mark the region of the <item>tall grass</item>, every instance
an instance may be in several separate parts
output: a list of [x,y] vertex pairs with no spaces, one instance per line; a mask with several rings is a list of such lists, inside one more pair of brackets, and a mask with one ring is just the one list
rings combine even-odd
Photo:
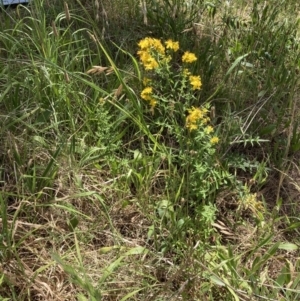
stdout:
[[298,39],[299,25],[292,1],[213,2],[176,0],[142,1],[140,7],[135,1],[53,1],[34,0],[29,5],[0,11],[0,56],[1,156],[0,233],[0,300],[222,300],[297,300],[299,294],[298,207],[299,189],[298,176],[299,126],[298,78],[299,58]]

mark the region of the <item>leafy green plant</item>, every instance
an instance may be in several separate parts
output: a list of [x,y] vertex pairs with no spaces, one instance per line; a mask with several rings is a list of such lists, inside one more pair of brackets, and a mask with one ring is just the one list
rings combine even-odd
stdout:
[[159,39],[145,38],[139,42],[139,49],[138,53],[144,72],[143,82],[144,88],[141,93],[141,97],[151,109],[148,118],[150,122],[149,127],[152,132],[171,149],[174,162],[184,174],[186,186],[183,190],[184,196],[189,202],[195,198],[196,202],[209,199],[209,195],[214,194],[223,184],[227,184],[230,176],[226,171],[221,168],[215,157],[216,145],[220,140],[214,133],[214,127],[210,125],[209,104],[199,100],[198,90],[200,90],[202,83],[199,75],[193,75],[189,69],[191,64],[197,60],[196,54],[186,51],[180,58],[177,54],[179,43],[168,39],[163,45]]

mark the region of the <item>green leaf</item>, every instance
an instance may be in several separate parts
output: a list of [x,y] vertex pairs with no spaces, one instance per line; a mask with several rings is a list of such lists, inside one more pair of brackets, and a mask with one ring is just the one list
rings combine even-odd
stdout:
[[277,251],[280,244],[280,242],[277,242],[267,250],[263,256],[256,262],[252,266],[252,270],[251,268],[252,273],[254,273],[266,263],[270,257],[272,257]]
[[134,160],[138,160],[142,159],[142,154],[139,150],[135,150],[134,153]]
[[227,279],[224,279],[225,283],[227,284],[227,288],[231,294],[234,298],[235,301],[240,301],[239,297],[237,295],[234,290],[230,287],[229,282]]
[[285,286],[284,285],[289,283],[291,277],[290,272],[290,271],[287,266],[284,266],[281,270],[280,274],[279,275],[276,280],[276,283],[281,287]]
[[228,70],[225,75],[225,78],[229,76],[232,71],[240,64],[242,60],[250,54],[251,53],[248,53],[244,55],[237,58],[232,65]]
[[177,225],[178,229],[181,229],[185,222],[184,219],[180,218],[182,219],[180,219],[177,221]]
[[278,248],[281,249],[289,251],[293,251],[298,250],[298,246],[292,243],[281,243]]
[[114,270],[118,268],[121,264],[122,260],[126,257],[123,256],[120,256],[118,259],[113,262],[106,268],[105,268],[101,278],[100,277],[99,284],[104,283],[108,277],[112,274]]
[[88,300],[84,295],[80,294],[77,295],[78,301],[88,301]]
[[270,235],[263,239],[252,251],[249,255],[249,258],[258,250],[262,247],[266,245],[270,242],[273,237],[273,234],[270,234]]
[[211,281],[220,286],[226,286],[226,284],[221,279],[214,275],[213,274],[210,278]]
[[260,136],[267,135],[273,135],[275,133],[276,129],[276,124],[270,124],[260,129],[259,132]]
[[170,213],[174,211],[173,207],[170,201],[166,200],[162,200],[158,205],[158,213],[161,218],[164,217],[170,218]]
[[267,92],[266,90],[263,90],[258,93],[258,98],[262,98]]
[[0,278],[0,287],[4,282],[4,274],[2,274]]
[[292,224],[287,228],[283,230],[286,231],[284,232],[289,231],[295,229],[300,228],[300,222],[296,222]]
[[99,249],[99,253],[102,254],[106,254],[114,250],[120,250],[123,248],[119,246],[109,246],[107,247],[103,247]]
[[105,268],[101,278],[100,277],[99,284],[104,283],[109,276],[120,266],[124,263],[121,262],[127,257],[125,256],[134,255],[138,255],[143,254],[148,252],[148,251],[145,247],[139,246],[138,247],[132,248],[128,250],[125,254],[120,256],[118,259],[113,262],[106,268]]
[[151,225],[148,230],[147,235],[147,236],[148,241],[152,236],[154,232],[154,225]]
[[67,221],[68,226],[70,231],[74,231],[77,226],[79,222],[78,218],[74,216],[75,217],[73,217]]
[[146,253],[148,253],[148,250],[144,247],[140,246],[136,246],[138,247],[132,248],[124,254],[125,256],[132,255],[140,255]]
[[142,288],[140,289],[138,289],[131,292],[124,296],[120,301],[124,301],[130,298],[138,293],[142,290],[144,289]]

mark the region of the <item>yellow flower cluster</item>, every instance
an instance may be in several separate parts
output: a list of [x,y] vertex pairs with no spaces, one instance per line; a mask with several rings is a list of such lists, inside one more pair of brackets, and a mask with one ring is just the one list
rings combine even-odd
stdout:
[[[172,60],[171,51],[175,52],[179,50],[179,42],[169,39],[163,43],[159,39],[147,37],[138,42],[139,50],[137,53],[141,62],[143,66],[146,71],[154,70],[160,67],[164,70],[166,66],[170,67],[168,63]],[[188,68],[182,68],[181,72],[184,82],[188,82],[190,84],[191,90],[200,90],[202,86],[201,77],[196,75],[192,75]],[[157,100],[153,96],[151,85],[152,80],[148,78],[144,78],[143,81],[144,89],[141,93],[142,99],[147,100],[153,109],[157,105]],[[192,120],[202,119],[201,121],[204,125],[205,119],[209,119],[207,117],[203,118],[199,114],[198,109],[192,109],[188,118],[187,123],[187,127],[191,130],[197,128],[197,122]],[[186,51],[182,56],[182,62],[187,64],[195,62],[197,59],[196,55],[192,52]],[[204,116],[207,112],[203,111],[199,109]]]
[[158,53],[163,54],[165,53],[165,47],[164,47],[159,39],[152,38],[146,37],[145,39],[141,40],[138,44],[138,45],[142,51],[146,51],[150,49],[153,49],[157,51]]
[[[205,125],[209,122],[210,118],[208,117],[207,116],[208,112],[208,108],[198,108],[192,107],[189,111],[188,109],[189,114],[186,118],[186,126],[190,131],[195,130],[198,128],[199,124]],[[204,128],[204,132],[208,135],[210,135],[214,130],[212,126],[209,125]],[[213,145],[218,143],[220,139],[216,136],[214,136],[210,139],[210,143]]]
[[159,65],[156,59],[152,57],[150,53],[146,51],[142,50],[140,51],[138,51],[138,53],[140,57],[140,59],[143,64],[145,68],[145,70],[151,70],[156,69]]
[[185,63],[192,63],[196,61],[197,59],[196,55],[195,54],[188,51],[187,51],[183,54],[182,58],[182,62]]
[[188,110],[189,113],[187,117],[186,118],[186,126],[190,131],[198,128],[199,121],[203,122],[202,123],[202,124],[206,124],[209,120],[209,117],[206,117],[208,110],[205,108],[202,109],[198,108],[192,107],[192,109]]
[[152,87],[146,87],[146,89],[145,87],[141,93],[141,98],[149,102],[150,105],[153,110],[157,103],[157,101],[153,98],[152,93],[153,95],[152,90],[153,92]]
[[162,60],[162,61],[169,62],[171,58],[170,56],[165,56],[166,49],[169,49],[176,52],[179,48],[179,42],[175,42],[170,39],[165,42],[165,47],[159,39],[152,38],[148,37],[145,38],[138,43],[138,45],[140,49],[137,53],[139,56],[141,61],[145,68],[145,70],[151,70],[155,69],[159,67],[159,64],[155,55],[156,54],[160,55]]
[[182,72],[184,77],[188,78],[193,90],[200,90],[202,85],[201,78],[202,77],[198,76],[191,75],[191,72],[186,68],[184,68]]
[[211,144],[217,144],[219,142],[219,138],[215,136],[210,139]]
[[200,76],[194,76],[190,75],[189,78],[193,90],[200,90],[200,89],[202,85],[201,79]]
[[165,44],[167,49],[170,49],[176,52],[177,51],[179,50],[179,44],[178,40],[177,42],[175,42],[170,39],[166,41]]

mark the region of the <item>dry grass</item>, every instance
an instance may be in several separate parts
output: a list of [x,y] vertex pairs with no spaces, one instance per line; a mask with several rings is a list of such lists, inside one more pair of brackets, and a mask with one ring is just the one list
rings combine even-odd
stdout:
[[[33,204],[25,200],[19,200],[17,208],[13,206],[8,208],[10,213],[8,223],[12,231],[13,252],[1,266],[1,271],[5,276],[7,285],[1,290],[10,290],[9,285],[24,300],[76,300],[75,295],[80,292],[84,293],[83,287],[54,260],[53,253],[63,259],[64,264],[71,266],[80,275],[96,287],[110,265],[121,257],[128,250],[141,246],[149,250],[149,253],[139,255],[125,256],[123,260],[101,285],[102,300],[119,300],[127,294],[136,290],[143,300],[156,300],[160,297],[166,300],[173,300],[183,293],[188,295],[195,300],[204,296],[197,288],[201,289],[203,280],[199,273],[203,268],[191,254],[178,265],[173,253],[163,257],[156,253],[151,244],[147,243],[147,233],[150,223],[133,200],[125,209],[122,205],[125,199],[132,200],[131,193],[116,195],[113,186],[105,184],[110,180],[100,172],[93,172],[93,174],[81,177],[82,185],[86,191],[94,191],[105,200],[105,206],[109,210],[106,214],[100,201],[92,196],[80,198],[72,197],[81,191],[75,189],[76,182],[71,190],[56,191],[61,197],[53,199],[49,204]],[[236,254],[245,254],[245,268],[251,269],[254,258],[263,255],[264,249],[260,249],[252,255],[252,260],[247,257],[247,252],[253,248],[266,230],[257,228],[250,212],[245,210],[243,223],[237,222],[232,203],[224,199],[218,206],[222,208],[216,228],[216,235],[225,245],[229,243]],[[295,267],[297,260],[296,254],[282,254],[270,259],[263,272],[275,280],[284,265],[283,257]],[[84,216],[78,217],[79,223],[75,231],[70,231],[70,213],[57,207],[69,205]],[[299,170],[296,166],[293,172],[293,180],[284,186],[288,195],[294,195],[293,203],[300,198],[295,193],[295,186],[300,188],[295,175],[299,176]],[[285,233],[276,230],[280,223],[267,231],[278,231],[275,240],[285,241]],[[23,211],[32,213],[30,215],[22,216]],[[288,208],[287,202],[282,208]],[[264,285],[272,285],[271,281]]]

